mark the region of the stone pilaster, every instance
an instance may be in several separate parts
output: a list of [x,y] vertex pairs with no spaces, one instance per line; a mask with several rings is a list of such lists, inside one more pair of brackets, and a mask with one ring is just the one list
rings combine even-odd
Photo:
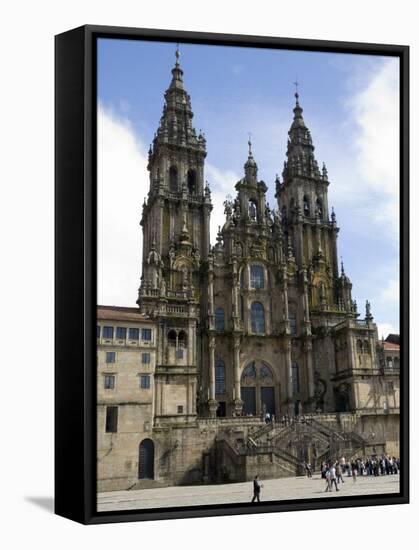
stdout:
[[235,335],[233,344],[234,356],[233,360],[234,368],[234,387],[233,398],[234,408],[236,415],[240,415],[242,411],[243,403],[241,399],[240,380],[240,337],[236,336]]

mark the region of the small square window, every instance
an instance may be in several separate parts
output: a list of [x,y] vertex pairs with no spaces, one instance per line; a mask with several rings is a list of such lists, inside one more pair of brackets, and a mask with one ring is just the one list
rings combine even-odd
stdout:
[[116,338],[121,340],[125,340],[126,339],[127,329],[124,327],[117,327],[116,330]]
[[104,326],[103,329],[103,338],[108,339],[113,339],[114,329],[113,327],[108,326]]
[[116,357],[116,353],[114,352],[106,352],[106,363],[115,363]]
[[184,350],[182,349],[177,349],[176,352],[176,358],[179,359],[183,359],[184,355]]
[[150,364],[150,353],[142,353],[142,364]]
[[142,375],[140,378],[140,388],[143,389],[149,389],[150,387],[150,376],[148,375]]
[[139,329],[137,328],[129,328],[128,335],[128,339],[131,340],[139,340]]
[[104,380],[104,388],[107,389],[114,389],[115,387],[115,376],[113,375],[105,375]]
[[152,330],[150,329],[142,329],[142,340],[147,341],[151,341],[152,337]]
[[179,405],[178,404],[177,409],[178,414],[183,414],[183,405]]

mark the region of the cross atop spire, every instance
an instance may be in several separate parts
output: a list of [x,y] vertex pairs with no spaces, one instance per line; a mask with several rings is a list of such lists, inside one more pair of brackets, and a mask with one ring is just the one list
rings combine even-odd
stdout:
[[250,159],[253,155],[252,154],[252,145],[251,138],[251,134],[249,131],[248,137],[249,135],[248,144],[248,155]]
[[296,79],[293,83],[295,86],[296,91],[295,92],[296,103],[298,106],[298,101],[299,97],[298,88],[299,84],[297,76]]
[[249,131],[248,148],[248,158],[244,166],[247,181],[255,183],[256,185],[257,179],[256,181],[257,175],[257,165],[254,159],[252,149],[251,134]]

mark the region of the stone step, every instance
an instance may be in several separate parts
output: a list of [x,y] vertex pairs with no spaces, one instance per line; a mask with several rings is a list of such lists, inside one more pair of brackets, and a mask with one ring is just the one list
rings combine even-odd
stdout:
[[169,483],[161,481],[149,479],[141,479],[143,480],[139,480],[128,488],[128,490],[131,490],[150,489],[168,487]]

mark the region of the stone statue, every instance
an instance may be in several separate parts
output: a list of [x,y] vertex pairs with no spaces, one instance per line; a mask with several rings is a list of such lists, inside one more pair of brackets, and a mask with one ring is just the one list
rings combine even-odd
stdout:
[[160,287],[160,292],[161,296],[166,296],[166,283],[164,278],[162,276]]
[[224,212],[228,220],[231,217],[232,213],[232,205],[230,201],[227,200],[223,202],[225,209],[224,208]]
[[196,262],[199,263],[200,259],[200,256],[199,249],[195,248],[193,252],[193,256]]
[[237,243],[235,246],[235,251],[237,256],[240,257],[243,255],[243,249],[241,243]]
[[278,228],[281,224],[281,215],[279,211],[275,209],[273,211],[273,217],[274,223]]
[[251,220],[255,221],[256,219],[257,214],[255,205],[253,201],[250,201],[249,204],[249,216]]
[[173,261],[175,257],[175,246],[173,242],[171,242],[169,246],[169,250],[168,252],[170,260]]
[[189,277],[188,270],[186,266],[185,265],[182,269],[182,286],[183,288],[187,288],[189,284]]

